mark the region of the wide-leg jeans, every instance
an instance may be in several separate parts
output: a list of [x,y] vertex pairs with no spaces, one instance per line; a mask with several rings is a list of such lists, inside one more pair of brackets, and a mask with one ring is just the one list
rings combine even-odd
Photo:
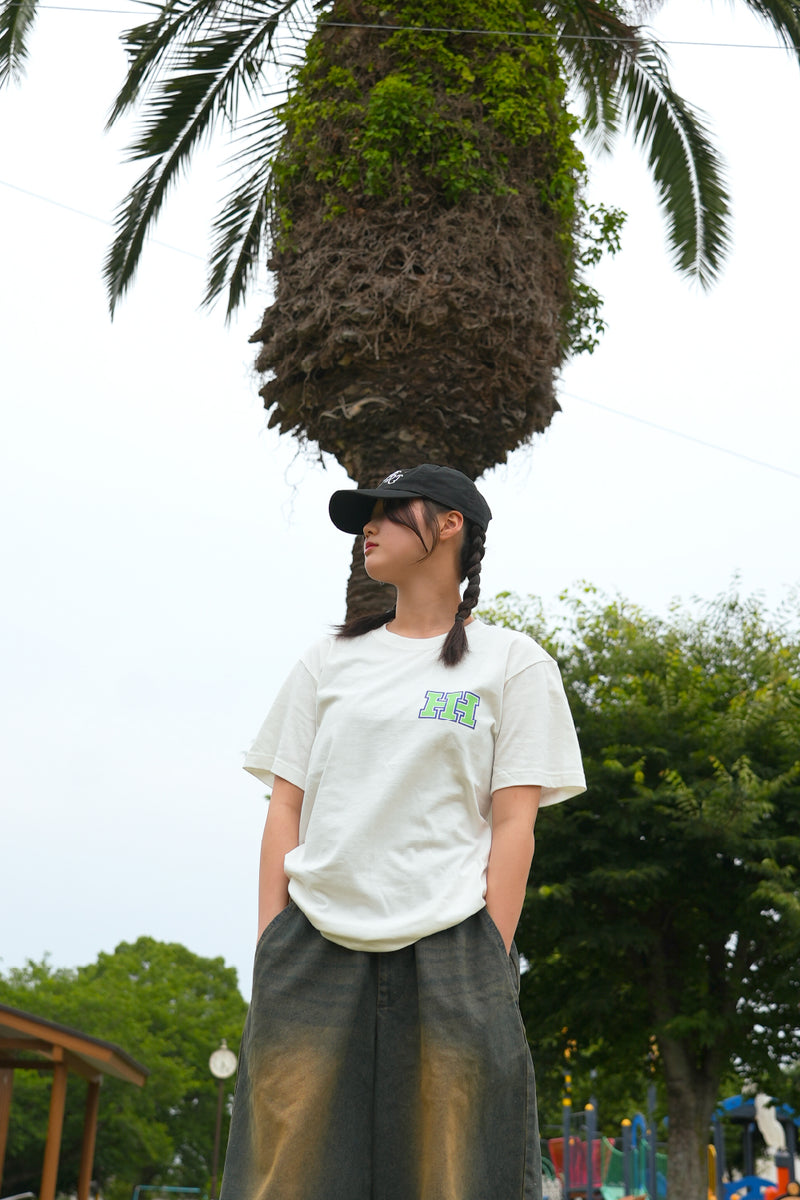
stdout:
[[520,962],[514,947],[510,956],[485,907],[458,925],[390,953],[352,951],[323,938],[292,901],[263,932],[255,956],[252,1000],[244,1031],[221,1200],[541,1200],[541,1169],[533,1066],[518,1003]]

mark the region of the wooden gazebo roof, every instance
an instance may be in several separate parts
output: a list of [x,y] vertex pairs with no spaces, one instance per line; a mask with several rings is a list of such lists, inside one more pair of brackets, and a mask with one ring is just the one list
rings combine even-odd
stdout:
[[0,1003],[0,1183],[1,1187],[10,1110],[14,1071],[20,1069],[53,1070],[50,1110],[39,1200],[54,1200],[66,1094],[67,1075],[70,1071],[85,1078],[88,1085],[80,1170],[77,1193],[79,1200],[88,1200],[94,1155],[100,1085],[105,1074],[142,1087],[146,1081],[148,1070],[115,1044]]

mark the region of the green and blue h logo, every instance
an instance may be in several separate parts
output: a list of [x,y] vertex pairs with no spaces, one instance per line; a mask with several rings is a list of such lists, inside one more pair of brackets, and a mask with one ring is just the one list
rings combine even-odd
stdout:
[[476,728],[476,711],[480,703],[480,697],[468,691],[452,692],[443,692],[428,689],[425,695],[425,703],[417,715],[422,719],[435,719],[456,722],[471,728]]

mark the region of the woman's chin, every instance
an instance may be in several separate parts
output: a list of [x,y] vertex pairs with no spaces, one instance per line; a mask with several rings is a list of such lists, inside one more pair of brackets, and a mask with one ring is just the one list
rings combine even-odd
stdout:
[[382,576],[380,570],[371,568],[368,560],[365,560],[365,572],[369,578],[378,583],[386,583],[387,581]]
[[370,563],[370,556],[366,556],[364,566],[367,576],[375,582],[381,584],[393,584],[394,580],[388,577],[386,570],[382,570],[378,563]]

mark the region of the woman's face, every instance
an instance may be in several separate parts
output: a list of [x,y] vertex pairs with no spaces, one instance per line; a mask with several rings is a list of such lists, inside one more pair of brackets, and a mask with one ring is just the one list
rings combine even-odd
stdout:
[[[426,560],[426,555],[419,538],[413,530],[388,518],[385,514],[382,501],[378,501],[369,520],[363,527],[364,539],[365,569],[367,574],[377,582],[392,583],[398,582],[422,562]],[[425,542],[425,548],[430,549],[431,539],[426,527],[422,500],[415,500],[410,504]]]

